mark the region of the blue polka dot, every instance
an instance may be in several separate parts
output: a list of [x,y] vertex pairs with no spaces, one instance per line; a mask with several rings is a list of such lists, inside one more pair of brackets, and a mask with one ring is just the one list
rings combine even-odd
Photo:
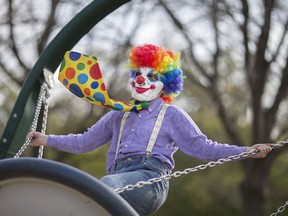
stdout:
[[124,107],[123,106],[123,105],[115,103],[114,105],[117,110],[122,111]]
[[105,102],[105,98],[103,94],[99,92],[96,93],[92,96],[96,99],[94,100],[101,102],[103,105]]
[[98,88],[99,85],[98,82],[92,82],[91,84],[91,88],[94,89]]
[[74,61],[78,60],[81,56],[81,54],[76,52],[71,51],[69,55],[69,58]]
[[68,85],[69,83],[67,79],[63,79],[63,83],[64,85]]
[[131,111],[136,111],[137,112],[136,106],[133,106],[131,109]]
[[75,84],[71,84],[69,87],[69,89],[72,93],[81,98],[85,97],[84,96],[84,95],[81,90],[79,86]]
[[88,76],[85,74],[80,74],[77,79],[79,80],[77,81],[81,84],[85,84],[88,80]]

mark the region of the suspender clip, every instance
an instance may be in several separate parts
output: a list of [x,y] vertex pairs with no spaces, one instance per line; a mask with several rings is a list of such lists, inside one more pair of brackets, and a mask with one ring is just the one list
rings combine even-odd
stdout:
[[151,156],[151,152],[146,152],[146,159],[150,158]]

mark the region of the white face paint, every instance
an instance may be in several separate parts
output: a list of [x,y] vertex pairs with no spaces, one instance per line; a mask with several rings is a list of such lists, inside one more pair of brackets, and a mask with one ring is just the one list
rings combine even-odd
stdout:
[[129,83],[131,88],[132,94],[131,93],[132,98],[133,98],[140,101],[150,101],[156,98],[160,97],[164,84],[160,81],[159,80],[159,76],[153,74],[153,70],[150,68],[140,68],[139,70],[132,74],[131,78],[129,79]]

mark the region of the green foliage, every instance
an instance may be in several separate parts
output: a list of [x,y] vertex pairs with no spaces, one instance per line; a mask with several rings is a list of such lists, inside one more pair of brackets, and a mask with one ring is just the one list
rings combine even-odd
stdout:
[[[164,205],[155,215],[159,216],[162,215],[195,215],[199,216],[216,215],[221,215],[225,216],[234,215],[241,215],[241,199],[238,186],[242,178],[241,166],[239,162],[233,162],[233,163],[222,165],[193,173],[177,178],[171,179],[170,184],[170,193],[166,203]],[[206,162],[200,162],[185,155],[181,152],[177,152],[175,157],[177,165],[175,170],[182,170],[189,167],[193,167]]]
[[[270,181],[269,198],[270,202],[268,202],[268,208],[270,213],[276,211],[279,206],[284,204],[287,200],[288,187],[287,186],[287,180],[288,166],[287,168],[288,160],[288,152],[286,151],[281,154],[277,159],[274,164],[273,168],[271,170],[271,178],[269,178],[274,180]],[[288,212],[287,210],[284,212]]]
[[[100,178],[105,175],[106,175],[106,154],[108,147],[109,146],[106,146],[101,148],[96,151],[90,152],[89,153],[77,154],[64,153],[50,148],[46,148],[45,153],[45,158],[58,161],[63,163],[68,164],[83,171],[92,175],[99,179]],[[59,157],[60,154],[63,157]]]

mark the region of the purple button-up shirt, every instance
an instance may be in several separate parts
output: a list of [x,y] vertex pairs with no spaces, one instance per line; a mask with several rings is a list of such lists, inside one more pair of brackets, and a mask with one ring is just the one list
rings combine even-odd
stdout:
[[[157,117],[163,104],[163,100],[159,98],[149,103],[149,107],[138,112],[130,112],[123,129],[118,154],[119,155],[115,156],[118,140],[121,121],[124,113],[119,111],[111,111],[104,116],[90,128],[82,134],[54,135],[49,135],[48,140],[48,145],[57,149],[73,153],[82,153],[92,151],[110,142],[111,144],[107,156],[107,170],[109,174],[115,161],[124,158],[135,155],[145,155],[147,146]],[[155,157],[164,163],[169,169],[173,169],[175,164],[173,157],[178,148],[185,153],[200,160],[209,161],[242,153],[246,150],[246,147],[241,147],[233,145],[221,144],[208,139],[200,130],[188,114],[178,107],[172,105],[167,108],[166,113],[152,152],[150,157]]]

